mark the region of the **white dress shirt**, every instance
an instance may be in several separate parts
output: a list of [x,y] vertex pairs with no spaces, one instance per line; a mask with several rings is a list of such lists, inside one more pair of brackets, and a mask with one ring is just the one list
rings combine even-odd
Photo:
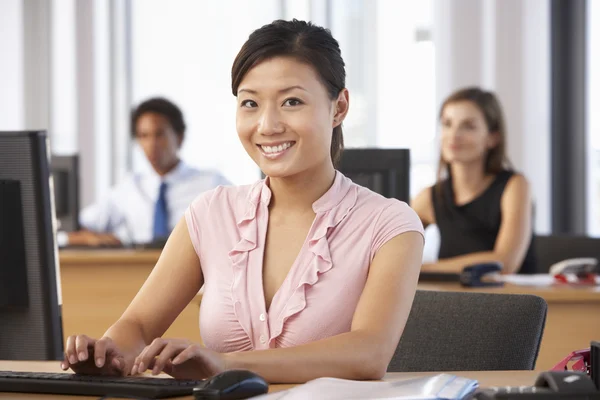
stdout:
[[112,233],[124,243],[143,243],[152,241],[155,204],[158,198],[161,181],[167,182],[166,196],[169,219],[169,227],[171,231],[183,216],[185,211],[192,201],[201,193],[221,185],[231,184],[217,171],[196,169],[180,161],[174,170],[161,178],[154,170],[144,174],[132,174],[114,187],[106,198],[85,208],[80,214],[80,223],[82,228],[97,232]]

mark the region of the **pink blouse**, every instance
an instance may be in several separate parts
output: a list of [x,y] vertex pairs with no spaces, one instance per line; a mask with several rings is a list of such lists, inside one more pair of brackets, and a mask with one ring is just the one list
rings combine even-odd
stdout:
[[205,283],[200,312],[200,329],[204,344],[219,353],[295,346],[350,331],[353,315],[366,281],[370,265],[378,249],[391,238],[408,231],[423,232],[423,227],[417,215],[406,203],[386,198],[354,183],[337,171],[333,186],[312,205],[316,216],[304,244],[279,290],[275,294],[268,313],[266,310],[262,280],[263,256],[269,214],[268,207],[271,195],[267,178],[252,185],[220,187],[202,194],[193,202],[185,214],[191,240],[200,260]]

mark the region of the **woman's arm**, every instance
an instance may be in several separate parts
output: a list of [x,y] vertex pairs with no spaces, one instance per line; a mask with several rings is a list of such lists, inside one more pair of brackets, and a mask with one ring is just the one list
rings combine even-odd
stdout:
[[156,265],[140,290],[118,321],[107,330],[104,337],[110,337],[121,351],[135,358],[152,340],[163,335],[171,324],[198,292],[203,283],[203,278],[198,257],[194,249],[189,235],[186,221],[183,217],[174,229],[167,242]]
[[431,224],[435,224],[435,215],[434,211],[431,197],[433,188],[429,187],[421,191],[411,202],[411,206],[419,217],[423,225],[424,229]]
[[351,379],[380,379],[384,374],[397,346],[409,314],[416,289],[423,249],[423,236],[416,232],[406,232],[395,237],[382,246],[376,254],[370,267],[368,278],[354,315],[350,332],[295,347],[225,354],[226,369],[242,368],[254,371],[273,383],[287,383],[304,382],[323,376]]
[[501,200],[501,225],[493,251],[479,252],[461,256],[443,259],[431,264],[424,264],[422,268],[423,272],[460,272],[467,265],[493,261],[502,263],[503,267],[502,272],[506,274],[515,273],[522,263],[530,243],[532,228],[532,203],[529,185],[526,179],[521,175],[514,175],[507,184]]

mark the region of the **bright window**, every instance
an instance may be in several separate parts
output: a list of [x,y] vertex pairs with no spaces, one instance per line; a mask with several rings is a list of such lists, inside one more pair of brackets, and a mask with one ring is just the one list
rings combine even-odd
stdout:
[[[246,154],[238,140],[235,129],[235,102],[230,90],[230,69],[235,55],[251,31],[284,15],[287,20],[294,17],[306,19],[308,14],[317,23],[327,25],[340,44],[347,67],[347,85],[351,93],[351,110],[344,124],[345,142],[348,147],[409,147],[412,151],[412,193],[433,182],[436,160],[435,140],[436,124],[434,49],[430,34],[432,22],[432,0],[409,2],[390,0],[342,0],[282,1],[272,0],[255,3],[233,0],[210,2],[183,0],[171,1],[167,7],[163,0],[132,0],[132,96],[135,104],[151,96],[164,95],[182,107],[188,126],[188,132],[181,156],[190,163],[199,167],[220,169],[235,184],[250,183],[259,176],[258,169]],[[137,148],[134,152],[134,168],[148,168],[143,156]]]
[[600,110],[600,52],[597,51],[600,47],[600,2],[596,1],[587,1],[588,12],[587,29],[588,29],[587,42],[587,59],[588,63],[587,70],[587,115],[588,147],[588,174],[587,178],[588,182],[587,186],[588,204],[587,222],[588,234],[595,236],[600,236],[600,115],[597,110]]

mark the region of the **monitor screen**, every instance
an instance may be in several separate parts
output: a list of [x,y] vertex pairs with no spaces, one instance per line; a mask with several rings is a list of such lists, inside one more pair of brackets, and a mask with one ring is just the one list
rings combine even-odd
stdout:
[[58,221],[58,229],[64,231],[70,232],[79,230],[79,178],[78,155],[64,156],[51,155],[51,172],[53,177],[54,185],[55,210]]
[[409,149],[386,149],[358,148],[356,149],[346,149],[343,151],[338,170],[357,184],[363,186],[388,198],[394,198],[409,203],[410,177],[410,153]]
[[0,304],[0,359],[11,360],[62,360],[63,346],[59,271],[56,245],[54,240],[55,222],[46,133],[41,131],[25,132],[0,132],[0,207],[0,276],[3,285],[0,290],[6,290],[7,295],[2,297]]

